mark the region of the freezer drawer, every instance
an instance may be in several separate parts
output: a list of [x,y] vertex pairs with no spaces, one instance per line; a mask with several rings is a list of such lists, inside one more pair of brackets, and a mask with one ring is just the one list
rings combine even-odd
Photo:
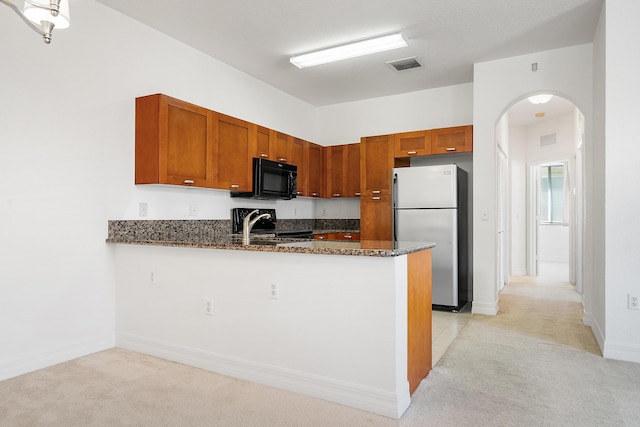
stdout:
[[458,306],[458,266],[457,209],[395,209],[394,223],[395,235],[395,240],[436,242],[436,246],[432,249],[433,287],[433,305]]

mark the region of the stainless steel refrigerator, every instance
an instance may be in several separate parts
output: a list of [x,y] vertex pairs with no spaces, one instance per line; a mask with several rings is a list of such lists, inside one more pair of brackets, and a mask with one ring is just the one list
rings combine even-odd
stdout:
[[462,308],[468,299],[468,280],[469,276],[467,216],[467,175],[465,171],[453,164],[447,165],[394,168],[393,176],[394,240],[435,242],[436,246],[432,249],[433,287],[433,309],[457,311]]

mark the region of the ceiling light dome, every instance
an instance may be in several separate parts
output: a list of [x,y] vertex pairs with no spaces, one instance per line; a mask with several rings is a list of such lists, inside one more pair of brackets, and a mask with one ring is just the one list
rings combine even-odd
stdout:
[[548,94],[538,94],[540,95],[536,95],[528,97],[528,101],[533,104],[543,104],[548,102],[553,96],[554,95]]

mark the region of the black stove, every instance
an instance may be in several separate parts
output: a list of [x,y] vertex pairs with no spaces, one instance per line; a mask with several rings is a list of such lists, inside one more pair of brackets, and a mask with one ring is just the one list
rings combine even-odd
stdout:
[[[270,219],[265,218],[261,219],[255,223],[251,231],[252,233],[261,234],[276,234],[276,209],[258,209],[258,212],[251,217],[253,218],[266,213],[270,214]],[[232,223],[232,233],[235,234],[242,233],[243,229],[243,222],[246,216],[253,211],[257,209],[253,208],[233,208],[231,213]]]

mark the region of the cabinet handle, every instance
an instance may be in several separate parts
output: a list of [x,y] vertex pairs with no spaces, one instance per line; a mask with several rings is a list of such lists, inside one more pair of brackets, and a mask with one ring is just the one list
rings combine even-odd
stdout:
[[229,187],[233,188],[237,188],[241,187],[237,184],[231,184],[231,186]]
[[373,189],[372,194],[381,194],[381,191],[379,190],[374,190]]
[[325,238],[325,236],[318,236],[319,241],[320,240],[324,240]]
[[296,195],[302,195],[302,192],[300,191],[296,191]]
[[261,158],[267,158],[268,156],[268,154],[262,153],[260,155]]
[[381,197],[372,197],[372,200],[377,201],[381,200]]
[[407,154],[410,155],[414,155],[418,153],[415,151],[408,151]]
[[448,147],[447,146],[446,151],[456,151],[456,148],[454,147]]
[[335,193],[331,196],[336,197],[340,197],[340,193]]
[[185,184],[194,184],[195,182],[195,181],[190,179],[186,179],[182,182]]
[[356,192],[355,195],[356,196],[361,196],[361,193],[360,192]]
[[278,161],[281,162],[286,163],[287,161],[287,159],[285,158],[279,158]]
[[318,197],[318,193],[314,193],[316,192],[312,193],[312,196],[316,197],[317,195]]
[[350,235],[344,235],[343,237],[346,239],[350,239],[353,237]]

